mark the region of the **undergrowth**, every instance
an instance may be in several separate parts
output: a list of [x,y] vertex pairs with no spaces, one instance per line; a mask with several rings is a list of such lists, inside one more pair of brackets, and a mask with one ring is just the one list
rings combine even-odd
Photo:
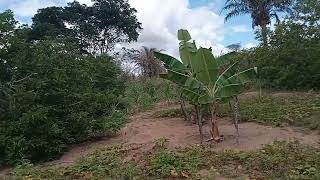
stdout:
[[[235,177],[240,173],[255,179],[320,179],[320,150],[312,147],[300,144],[297,142],[275,142],[274,144],[268,145],[257,151],[247,152],[225,151],[224,153],[211,156],[211,164],[226,176]],[[229,173],[224,172],[225,167],[228,167]]]
[[[316,129],[320,130],[320,94],[315,94],[299,93],[295,94],[287,93],[283,95],[271,94],[264,95],[261,99],[257,96],[252,95],[248,96],[245,95],[240,97],[240,112],[242,121],[251,122],[255,122],[275,126],[285,126],[289,125],[305,127],[311,129],[315,130]],[[171,118],[176,117],[184,117],[181,111],[178,107],[177,109],[173,109],[165,110],[160,112],[155,116],[160,117],[167,117]],[[231,117],[232,115],[230,109],[229,104],[221,104],[217,110],[218,116],[223,117]],[[191,113],[192,112],[192,108],[188,106],[187,110]]]
[[150,108],[156,103],[160,101],[175,101],[176,93],[176,89],[174,85],[170,82],[162,79],[156,78],[153,78],[149,79],[142,79],[128,82],[125,94],[125,96],[129,104],[129,111],[133,113],[146,110]]
[[139,177],[141,174],[141,169],[132,162],[124,162],[123,157],[125,156],[126,150],[119,146],[120,147],[115,147],[102,149],[98,150],[92,154],[81,159],[72,166],[68,167],[64,167],[56,168],[55,167],[43,168],[35,167],[31,164],[25,163],[17,167],[16,168],[12,175],[17,179],[82,179],[91,179],[95,180],[102,179],[140,179]]
[[267,95],[261,98],[261,99],[257,97],[245,98],[240,99],[240,111],[242,118],[242,120],[255,122],[277,126],[284,126],[288,125],[301,126],[306,127],[312,129],[320,129],[320,121],[317,120],[320,118],[320,94],[290,94],[280,95],[275,94],[273,95]]
[[30,164],[24,164],[17,167],[11,176],[15,179],[166,179],[175,178],[198,179],[212,179],[217,176],[230,178],[261,179],[320,179],[320,149],[300,144],[297,142],[277,142],[266,146],[259,150],[249,152],[229,151],[215,152],[203,147],[192,147],[175,151],[171,151],[164,148],[153,152],[151,155],[145,156],[139,161],[124,161],[128,151],[123,147],[117,147],[101,149],[77,162],[73,165],[69,167],[62,167],[58,168],[52,167],[35,167]]

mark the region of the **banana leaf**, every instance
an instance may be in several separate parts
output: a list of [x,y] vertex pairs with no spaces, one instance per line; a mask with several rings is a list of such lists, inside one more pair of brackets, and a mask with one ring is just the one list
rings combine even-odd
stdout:
[[199,48],[196,54],[196,59],[193,63],[192,61],[193,66],[192,67],[192,71],[196,74],[196,78],[201,82],[209,87],[213,87],[218,77],[219,70],[211,49]]
[[179,45],[179,49],[180,57],[183,63],[188,67],[192,67],[192,61],[196,60],[195,59],[195,53],[197,52],[197,48],[195,42],[191,42],[191,37],[188,31],[182,29],[178,31],[178,40],[180,41]]
[[154,52],[155,57],[160,60],[164,63],[166,68],[169,69],[176,70],[174,71],[184,72],[188,71],[188,69],[182,62],[175,58],[166,54],[165,54],[158,52]]

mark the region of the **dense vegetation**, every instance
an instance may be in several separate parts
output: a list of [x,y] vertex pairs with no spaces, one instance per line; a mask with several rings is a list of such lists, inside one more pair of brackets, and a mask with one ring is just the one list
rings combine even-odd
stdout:
[[[91,55],[89,46],[79,47],[79,43],[70,39],[80,39],[84,36],[90,38],[90,45],[97,45],[92,38],[102,31],[107,33],[106,26],[84,35],[82,32],[77,32],[78,28],[68,29],[57,25],[65,26],[63,19],[52,14],[60,13],[61,8],[51,7],[38,11],[34,18],[34,22],[31,28],[24,26],[16,28],[17,24],[12,12],[8,10],[0,14],[0,30],[1,34],[0,51],[0,138],[0,164],[4,163],[15,164],[24,160],[39,161],[53,159],[65,151],[67,144],[75,143],[94,137],[113,133],[120,129],[125,123],[125,113],[128,107],[128,101],[124,98],[126,85],[120,64],[111,57],[105,54],[97,56]],[[128,35],[128,41],[135,40],[138,34],[139,24],[135,18],[135,10],[130,8],[124,1],[118,2],[110,1],[117,13],[112,14],[122,16],[124,12],[130,20],[119,26],[118,22],[114,22],[114,27],[107,27],[118,31],[125,30],[122,32]],[[100,9],[95,16],[109,12],[109,5],[97,1],[93,7]],[[72,3],[63,9],[68,9],[68,17],[72,17],[69,11],[79,8],[88,8],[77,3]],[[81,28],[86,25],[97,26],[97,22],[87,22],[87,24],[81,24]],[[121,27],[131,24],[132,28]],[[109,32],[116,36],[121,36],[114,32]],[[123,4],[127,9],[120,8]],[[104,47],[100,52],[107,51]],[[113,43],[117,42],[114,37],[114,42],[107,41]],[[109,26],[111,22],[106,22]],[[36,33],[44,33],[42,35]]]

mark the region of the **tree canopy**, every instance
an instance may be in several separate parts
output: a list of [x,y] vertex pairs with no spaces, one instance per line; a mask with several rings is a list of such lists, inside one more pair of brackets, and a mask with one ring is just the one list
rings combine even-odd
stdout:
[[33,17],[32,34],[32,39],[34,40],[60,37],[61,38],[67,38],[74,41],[81,47],[83,52],[91,54],[95,54],[97,53],[102,54],[108,52],[113,49],[115,44],[118,43],[136,41],[139,35],[139,32],[142,28],[136,17],[136,10],[130,6],[127,0],[93,0],[94,4],[91,6],[87,6],[76,1],[70,3],[65,7],[50,7],[38,10],[38,13]]

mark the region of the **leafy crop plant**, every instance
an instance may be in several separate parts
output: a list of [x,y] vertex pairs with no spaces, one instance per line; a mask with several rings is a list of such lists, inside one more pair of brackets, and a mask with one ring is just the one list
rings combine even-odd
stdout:
[[160,77],[170,80],[179,86],[183,95],[188,102],[196,107],[197,118],[201,137],[201,142],[203,141],[201,109],[206,107],[210,109],[211,131],[212,138],[207,141],[213,140],[217,142],[222,141],[219,131],[218,121],[216,114],[216,110],[219,103],[226,103],[243,92],[245,84],[251,82],[252,78],[256,76],[257,72],[257,68],[255,67],[243,70],[240,70],[238,61],[232,64],[227,66],[220,60],[215,58],[211,48],[198,48],[187,30],[182,29],[178,31],[178,36],[180,48],[179,47],[181,61],[168,55],[158,52],[154,55],[163,62],[164,62],[167,72],[166,74],[161,74]]

